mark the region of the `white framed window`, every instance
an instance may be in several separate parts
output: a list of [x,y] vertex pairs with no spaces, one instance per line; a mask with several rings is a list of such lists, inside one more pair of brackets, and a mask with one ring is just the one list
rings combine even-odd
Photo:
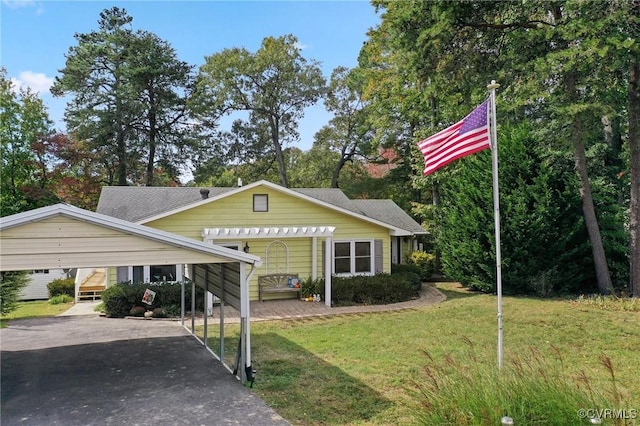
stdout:
[[373,275],[375,270],[374,240],[355,240],[353,241],[338,241],[334,242],[334,260],[333,265],[335,275]]
[[253,197],[253,211],[256,212],[268,212],[269,205],[268,204],[268,194],[254,194]]
[[128,268],[128,280],[135,283],[144,282],[159,282],[166,281],[170,282],[181,281],[183,280],[183,269],[181,265],[168,264],[170,265],[157,265],[135,266]]
[[177,269],[176,265],[150,265],[150,282],[177,281],[176,277],[177,275],[176,271]]

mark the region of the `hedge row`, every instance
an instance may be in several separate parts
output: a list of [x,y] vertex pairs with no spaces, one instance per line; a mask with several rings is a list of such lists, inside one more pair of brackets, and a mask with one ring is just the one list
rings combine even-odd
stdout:
[[[104,305],[105,312],[108,317],[115,317],[120,318],[129,315],[134,307],[142,307],[146,309],[153,310],[157,308],[162,308],[171,316],[176,316],[180,313],[181,301],[181,283],[176,282],[134,283],[124,282],[109,287],[102,292],[102,298]],[[202,310],[204,306],[204,290],[196,286],[196,310]],[[157,293],[156,294],[152,304],[148,305],[142,302],[142,298],[147,288]],[[187,283],[185,287],[186,310],[190,310],[191,304],[191,283]]]
[[[369,305],[386,304],[402,302],[417,297],[422,285],[422,280],[418,274],[411,272],[404,272],[392,274],[379,274],[372,276],[332,277],[332,303],[336,306],[346,306],[362,304]],[[318,293],[324,297],[324,279],[306,279],[301,285],[303,296]]]

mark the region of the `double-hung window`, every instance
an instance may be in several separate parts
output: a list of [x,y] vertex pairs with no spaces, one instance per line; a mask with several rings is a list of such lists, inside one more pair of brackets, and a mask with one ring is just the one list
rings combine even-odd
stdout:
[[338,275],[354,275],[359,274],[366,275],[374,273],[374,255],[373,251],[374,245],[372,240],[364,241],[339,241],[334,243],[334,273]]

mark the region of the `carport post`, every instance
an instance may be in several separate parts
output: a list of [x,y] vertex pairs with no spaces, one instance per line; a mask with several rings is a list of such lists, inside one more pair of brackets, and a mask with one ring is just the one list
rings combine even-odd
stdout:
[[192,295],[191,306],[191,330],[192,334],[195,334],[195,281],[196,280],[192,281],[192,287],[191,291]]
[[185,283],[184,279],[181,283],[181,324],[184,328],[185,312]]
[[224,301],[221,297],[220,300],[220,314],[219,318],[220,324],[219,322],[220,330],[220,359],[224,364],[224,352],[225,348],[224,341],[225,336],[224,323]]
[[225,278],[225,264],[220,264],[220,278],[221,296],[219,297],[220,311],[219,321],[220,333],[220,359],[223,364],[224,360],[225,347],[224,342],[225,338],[224,315],[224,310]]
[[241,363],[242,367],[241,372],[241,379],[243,383],[247,381],[247,370],[251,368],[250,316],[249,289],[249,285],[246,272],[246,262],[240,262],[240,275],[241,297]]
[[205,267],[205,280],[204,305],[203,309],[204,315],[204,329],[203,340],[205,348],[208,348],[208,313],[209,283],[208,277],[209,267],[208,263]]

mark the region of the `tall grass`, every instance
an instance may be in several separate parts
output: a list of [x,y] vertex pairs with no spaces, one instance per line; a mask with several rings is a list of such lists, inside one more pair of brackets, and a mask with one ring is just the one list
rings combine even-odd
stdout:
[[640,312],[640,298],[594,295],[581,295],[573,301],[574,304],[600,308],[603,309],[613,311]]
[[584,413],[594,413],[594,407],[630,407],[630,402],[623,399],[616,385],[614,371],[609,357],[602,357],[602,368],[612,376],[607,389],[595,388],[583,370],[575,376],[566,370],[561,352],[554,346],[551,357],[532,346],[523,354],[509,356],[504,366],[500,370],[491,360],[484,357],[485,351],[476,351],[474,345],[469,339],[464,339],[468,349],[467,356],[461,359],[446,355],[437,360],[426,351],[427,364],[424,371],[424,380],[416,385],[422,392],[423,409],[417,416],[420,422],[429,425],[500,425],[503,417],[511,417],[516,425],[555,425],[559,426],[589,424],[590,420]]

